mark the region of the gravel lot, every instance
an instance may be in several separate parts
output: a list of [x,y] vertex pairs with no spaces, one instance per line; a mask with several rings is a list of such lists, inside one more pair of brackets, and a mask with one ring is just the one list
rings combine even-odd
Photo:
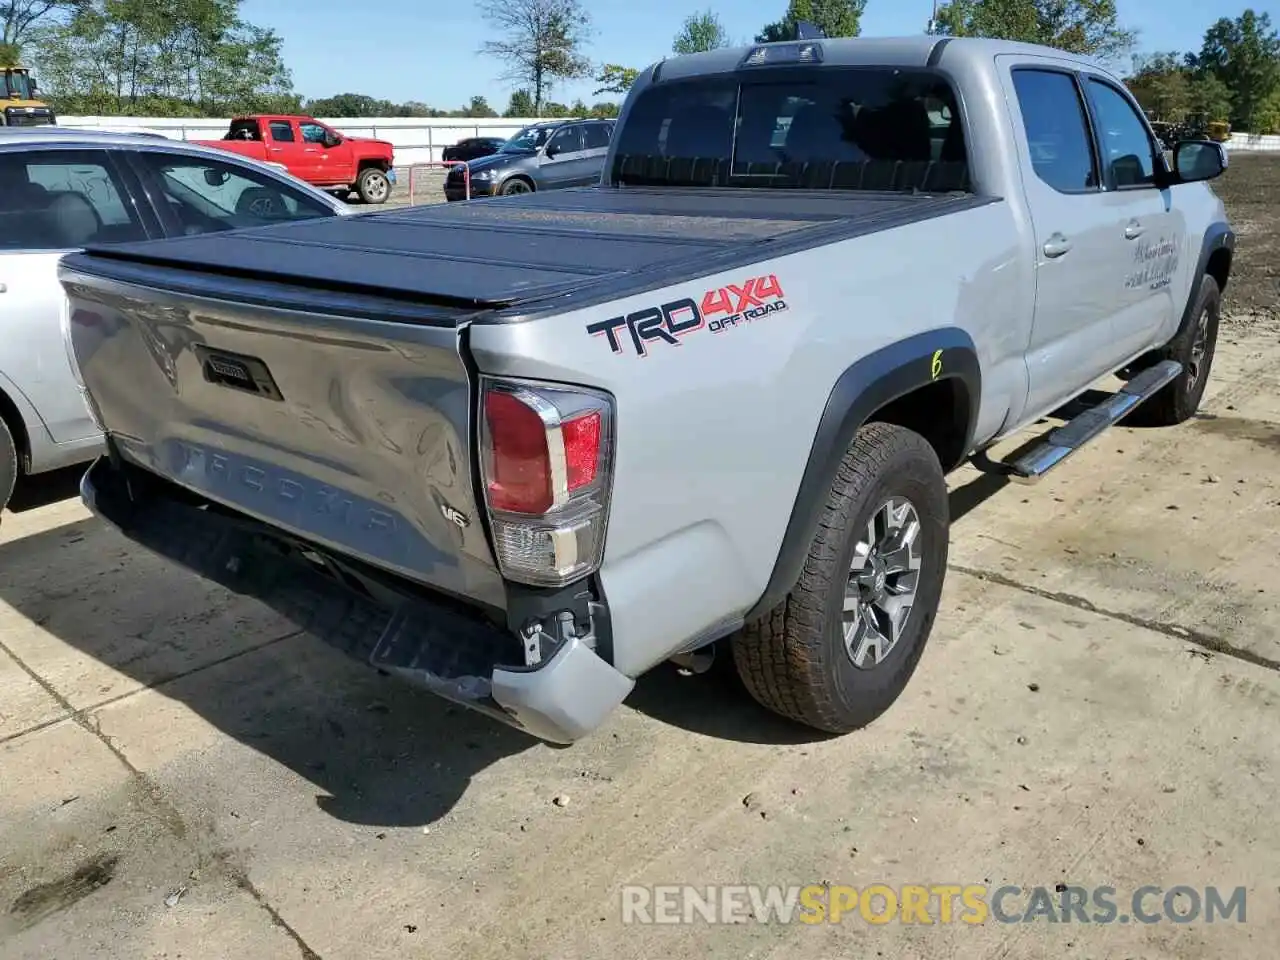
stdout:
[[[1221,187],[1242,237],[1230,307],[1202,416],[1175,430],[1117,429],[1035,488],[1003,487],[966,468],[952,479],[953,563],[939,624],[911,688],[891,713],[862,734],[825,740],[771,718],[722,678],[656,670],[600,733],[570,749],[554,749],[379,677],[266,612],[138,551],[90,517],[75,498],[74,471],[29,485],[0,525],[0,957],[17,958],[557,958],[751,957],[1240,958],[1273,956],[1280,928],[1275,801],[1280,763],[1280,355],[1275,259],[1280,247],[1280,158],[1238,155]],[[1131,923],[869,923],[854,913],[841,924],[623,925],[622,884],[822,884],[1114,886],[1122,912],[1138,887],[1248,888],[1247,922]]]

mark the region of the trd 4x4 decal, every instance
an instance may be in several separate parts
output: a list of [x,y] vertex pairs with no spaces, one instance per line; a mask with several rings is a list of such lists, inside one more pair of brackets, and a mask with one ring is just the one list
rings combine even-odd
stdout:
[[586,331],[593,336],[605,335],[614,355],[625,352],[621,332],[625,329],[636,356],[647,358],[650,344],[661,342],[678,347],[683,337],[705,328],[714,333],[724,332],[788,309],[783,290],[776,275],[770,274],[708,291],[700,299],[686,298],[587,325]]

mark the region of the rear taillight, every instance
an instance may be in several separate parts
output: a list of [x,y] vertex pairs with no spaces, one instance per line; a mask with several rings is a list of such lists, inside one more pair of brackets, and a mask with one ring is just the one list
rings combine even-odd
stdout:
[[612,471],[613,405],[608,395],[583,388],[548,387],[484,378],[482,382],[480,435],[482,476],[499,565],[507,578],[532,585],[562,586],[597,570],[602,558]]

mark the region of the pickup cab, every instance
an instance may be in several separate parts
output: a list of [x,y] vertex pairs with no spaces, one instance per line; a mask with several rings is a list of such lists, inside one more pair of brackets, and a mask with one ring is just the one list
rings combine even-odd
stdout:
[[308,116],[243,116],[232,120],[227,133],[221,140],[197,141],[203,145],[230,151],[249,158],[283,167],[292,175],[310,184],[346,195],[353,190],[365,204],[383,204],[388,199],[395,181],[393,144],[380,140],[349,137]]
[[[110,451],[83,479],[85,503],[132,540],[268,605],[369,664],[554,742],[573,742],[599,726],[645,672],[671,659],[698,670],[726,650],[748,691],[771,710],[821,731],[852,732],[891,708],[921,660],[939,608],[950,544],[946,473],[967,462],[1017,481],[1034,482],[1121,419],[1174,427],[1196,412],[1209,377],[1236,240],[1209,181],[1227,166],[1221,144],[1182,141],[1168,158],[1124,84],[1088,61],[1051,49],[990,40],[922,38],[790,41],[676,57],[647,68],[627,96],[598,186],[90,250],[63,261],[70,349]],[[1041,430],[1005,457],[999,444]]]

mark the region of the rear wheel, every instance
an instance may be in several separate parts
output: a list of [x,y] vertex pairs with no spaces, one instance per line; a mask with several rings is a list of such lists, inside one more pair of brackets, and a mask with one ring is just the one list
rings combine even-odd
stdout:
[[391,190],[390,182],[385,172],[379,169],[371,167],[361,171],[354,188],[362,201],[367,204],[383,204],[389,198]]
[[4,510],[10,499],[16,483],[19,468],[16,444],[9,428],[5,421],[0,417],[0,511]]
[[767,616],[743,628],[733,641],[733,652],[739,675],[754,698],[775,712],[825,732],[846,733],[871,723],[896,701],[914,673],[930,634],[940,600],[948,553],[949,511],[943,471],[933,448],[918,434],[896,425],[877,423],[862,427],[847,451],[829,494],[800,579],[786,600]]
[[1182,373],[1158,393],[1135,410],[1125,421],[1125,425],[1144,426],[1171,426],[1180,424],[1194,415],[1201,404],[1215,355],[1221,315],[1221,291],[1214,277],[1206,274],[1202,279],[1189,324],[1166,346],[1152,355],[1153,362],[1171,359],[1180,362],[1183,367]]

